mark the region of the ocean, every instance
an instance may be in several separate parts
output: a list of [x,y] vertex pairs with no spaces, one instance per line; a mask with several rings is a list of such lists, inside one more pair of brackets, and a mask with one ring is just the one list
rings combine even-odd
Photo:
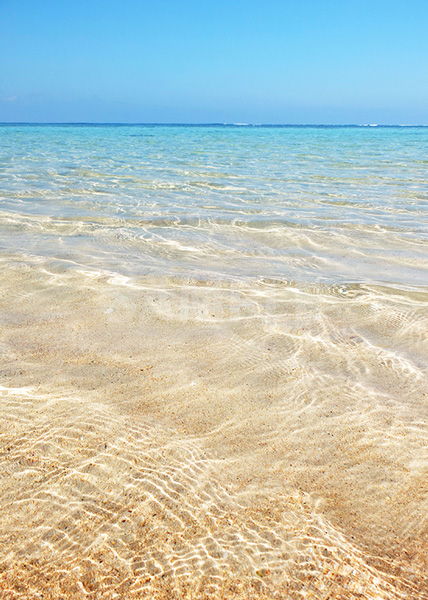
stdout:
[[428,599],[428,127],[189,125],[49,125],[5,124],[0,125],[0,474],[0,588],[7,598],[147,598]]

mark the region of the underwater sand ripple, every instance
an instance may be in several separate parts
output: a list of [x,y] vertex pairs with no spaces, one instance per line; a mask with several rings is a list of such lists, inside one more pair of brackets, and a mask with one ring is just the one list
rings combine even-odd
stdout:
[[115,598],[326,598],[421,599],[426,597],[428,476],[426,404],[428,396],[426,353],[428,321],[425,304],[412,295],[365,288],[343,293],[261,283],[258,287],[232,284],[204,286],[157,278],[133,280],[82,269],[67,269],[46,260],[10,257],[2,263],[2,375],[1,401],[0,584],[4,598]]

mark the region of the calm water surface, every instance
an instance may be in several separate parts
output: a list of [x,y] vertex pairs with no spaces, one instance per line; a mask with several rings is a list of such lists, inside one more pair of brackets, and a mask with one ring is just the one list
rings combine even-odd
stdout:
[[69,259],[71,255],[80,263],[134,275],[163,272],[190,274],[197,277],[244,278],[276,277],[289,280],[332,283],[369,282],[424,286],[428,280],[426,268],[428,128],[303,128],[107,126],[5,126],[0,129],[0,149],[2,196],[2,248],[7,251],[20,246],[23,251]]
[[0,399],[2,488],[0,492],[0,587],[13,597],[172,598],[215,597],[420,599],[428,596],[428,128],[393,127],[81,126],[0,125],[0,346],[2,353]]

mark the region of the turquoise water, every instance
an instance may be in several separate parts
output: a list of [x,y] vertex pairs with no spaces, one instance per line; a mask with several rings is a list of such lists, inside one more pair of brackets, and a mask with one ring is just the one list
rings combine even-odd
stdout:
[[428,199],[427,184],[428,128],[327,127],[133,126],[10,126],[0,126],[1,248],[7,251],[19,247],[22,251],[75,260],[79,264],[116,270],[130,276],[160,271],[203,278],[280,278],[289,280],[332,283],[377,282],[405,285],[425,285],[428,281]]
[[428,127],[324,127],[3,125],[0,129],[0,588],[9,598],[182,599],[377,600],[428,599]]

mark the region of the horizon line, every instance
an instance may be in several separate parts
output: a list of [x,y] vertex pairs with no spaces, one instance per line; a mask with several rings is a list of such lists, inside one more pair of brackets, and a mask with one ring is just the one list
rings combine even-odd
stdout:
[[211,126],[224,127],[302,127],[367,127],[428,127],[428,124],[415,124],[388,123],[384,124],[372,123],[268,123],[214,122],[138,122],[90,121],[0,121],[0,126],[7,125],[65,125],[94,126],[106,126],[110,125],[117,126],[180,126],[207,127]]

